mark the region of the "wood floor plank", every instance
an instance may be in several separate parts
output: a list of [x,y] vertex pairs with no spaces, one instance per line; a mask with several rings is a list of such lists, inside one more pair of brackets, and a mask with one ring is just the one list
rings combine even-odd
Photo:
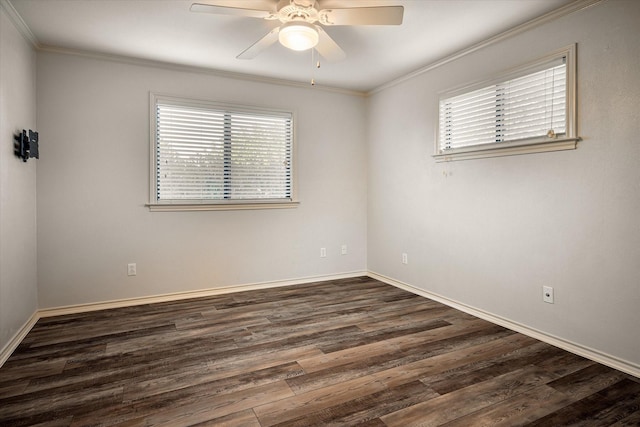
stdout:
[[553,373],[559,378],[581,370],[597,363],[577,355],[564,351],[560,351],[558,355],[546,358],[537,362],[536,365]]
[[640,379],[631,376],[432,301],[366,277],[359,277],[104,310],[40,319],[0,370],[0,426],[12,426],[180,426],[363,426],[378,427],[422,425],[471,426],[560,425],[619,426],[640,425]]
[[294,361],[298,358],[314,357],[322,352],[312,345],[302,345],[304,346],[290,348],[281,350],[276,350],[267,354],[262,354],[259,359],[247,358],[238,358],[234,360],[230,360],[223,364],[209,361],[207,369],[218,372],[219,377],[230,376],[236,375],[241,372],[250,372],[254,370],[258,370],[286,363],[290,361]]
[[0,378],[0,383],[3,386],[10,385],[17,381],[25,380],[29,380],[33,378],[37,378],[50,375],[58,374],[62,372],[67,362],[67,358],[57,359],[51,360],[44,360],[30,361],[27,363],[22,363],[9,359],[2,368],[2,375]]
[[483,342],[458,349],[445,353],[388,369],[376,373],[373,375],[389,387],[395,387],[401,384],[417,380],[422,380],[426,383],[428,377],[457,369],[463,366],[510,352],[524,343],[528,343],[530,338],[517,334],[487,343]]
[[263,426],[269,426],[284,422],[295,418],[300,417],[312,412],[331,407],[352,399],[372,394],[385,389],[384,385],[371,376],[364,376],[351,380],[347,381],[321,389],[314,390],[304,393],[299,394],[286,400],[278,401],[268,404],[255,407],[254,411]]
[[399,349],[396,351],[371,357],[365,356],[354,362],[329,369],[313,372],[298,379],[294,379],[289,382],[296,393],[318,387],[341,381],[341,379],[383,372],[399,366],[404,366],[442,354],[447,354],[456,350],[474,346],[476,344],[483,344],[511,334],[511,332],[498,327],[486,327],[482,329],[433,341],[423,342],[418,341],[405,347],[398,345]]
[[10,381],[3,383],[5,384],[0,383],[0,398],[6,398],[23,394],[27,387],[29,383],[26,379],[22,381]]
[[208,314],[196,319],[181,319],[174,322],[177,330],[201,329],[205,329],[212,332],[215,331],[214,327],[218,327],[220,331],[227,329],[237,329],[246,327],[270,324],[269,320],[265,314],[259,314],[252,312],[242,312],[228,313],[218,310],[214,315]]
[[593,364],[585,368],[563,377],[549,383],[549,386],[572,397],[576,401],[591,395],[612,385],[625,378],[625,374],[597,364]]
[[406,312],[403,314],[401,309],[392,312],[374,313],[370,314],[371,320],[364,322],[358,323],[358,327],[366,332],[400,326],[399,325],[431,320],[439,320],[451,324],[442,318],[443,314],[448,313],[451,309],[445,306],[435,307],[426,307],[416,304],[417,305],[405,307]]
[[608,426],[636,413],[639,409],[640,397],[640,383],[628,379],[624,379],[598,392],[584,398],[546,416],[533,421],[530,425],[535,427],[552,426],[587,425],[600,426]]
[[83,390],[74,390],[70,392],[62,392],[48,393],[36,392],[4,399],[0,402],[2,421],[4,425],[14,426],[31,425],[69,417],[78,414],[91,413],[96,407],[111,402],[122,402],[123,387],[115,387],[108,385],[106,386],[92,388],[90,394]]
[[330,320],[314,323],[303,322],[299,323],[294,323],[289,326],[284,326],[271,323],[267,325],[253,326],[248,328],[250,334],[237,338],[236,341],[239,347],[243,347],[269,343],[280,340],[302,338],[311,334],[330,331],[339,329],[342,330],[346,327],[351,327],[351,330],[359,335],[361,330],[356,325],[361,318],[360,314],[332,316]]
[[33,330],[36,341],[29,343],[30,347],[34,348],[70,342],[85,342],[92,341],[95,345],[97,340],[106,341],[110,339],[116,339],[121,336],[140,336],[150,332],[175,329],[175,326],[172,321],[167,320],[160,322],[154,319],[153,321],[126,322],[122,323],[114,322],[114,319],[99,322],[95,321],[89,322],[84,322],[79,325],[68,324],[57,330],[46,331],[41,334],[40,327],[37,322]]
[[[170,407],[163,410],[153,412],[145,417],[145,421],[148,425],[159,426],[165,426],[188,425],[210,421],[228,415],[274,401],[281,400],[294,395],[283,380],[265,385],[226,394],[222,394],[207,398],[195,397],[188,403]],[[71,426],[76,426],[75,421]]]
[[180,389],[172,393],[168,393],[134,401],[122,401],[118,403],[107,404],[89,414],[74,417],[71,426],[77,426],[98,425],[102,426],[131,423],[133,425],[189,425],[212,420],[276,400],[280,400],[293,395],[284,381],[274,381],[262,385],[225,392],[219,390],[200,387],[195,390],[191,389]]
[[[128,395],[139,399],[127,399],[122,402],[104,406],[99,411],[95,411],[90,418],[74,422],[81,423],[89,423],[91,418],[100,419],[115,420],[119,423],[126,422],[142,423],[144,426],[147,422],[145,417],[139,418],[141,414],[147,415],[161,410],[188,404],[194,399],[220,398],[219,395],[243,391],[251,388],[255,385],[265,385],[282,380],[288,374],[282,375],[277,372],[285,372],[287,367],[283,370],[268,370],[281,364],[278,360],[292,360],[298,351],[302,354],[318,352],[311,347],[303,348],[272,353],[275,357],[270,360],[238,360],[230,365],[210,367],[213,371],[207,378],[210,382],[197,382],[187,387],[179,387],[173,386],[173,375],[169,374],[165,381],[161,378],[151,379],[147,389],[150,393],[141,392],[139,396]],[[129,382],[133,387],[133,392],[140,390],[145,384],[136,384],[135,378]],[[263,372],[259,375],[252,375],[261,370],[270,372]],[[180,368],[178,373],[185,375],[184,369]],[[158,389],[152,386],[154,382],[158,385]],[[132,393],[130,389],[125,393]],[[142,381],[147,377],[141,377]]]
[[367,375],[386,370],[393,367],[407,364],[476,344],[494,340],[512,333],[499,327],[488,327],[479,331],[427,343],[418,343],[405,349],[401,349],[387,354],[382,354],[371,357],[364,357],[355,362],[311,373],[301,377],[289,380],[288,383],[297,394],[310,390],[323,387],[340,382],[346,379]]
[[105,354],[110,355],[121,353],[130,353],[152,349],[167,347],[180,347],[187,345],[191,342],[209,338],[220,343],[227,343],[237,349],[235,341],[238,337],[251,334],[246,329],[246,325],[234,325],[234,327],[229,327],[223,328],[218,325],[210,327],[203,327],[196,329],[163,331],[159,333],[133,337],[128,337],[117,341],[109,342],[106,346]]
[[137,367],[144,367],[146,373],[152,370],[162,369],[168,364],[174,363],[188,365],[192,363],[211,362],[237,349],[234,342],[229,340],[221,341],[215,341],[191,339],[187,342],[183,342],[179,345],[169,346],[163,346],[124,353],[102,355],[90,360],[69,361],[62,374],[72,377],[83,375],[90,375],[99,371],[131,370]]
[[428,319],[423,321],[419,321],[409,324],[400,324],[382,329],[379,329],[367,332],[361,331],[355,340],[352,338],[338,339],[320,346],[319,347],[323,352],[328,353],[334,352],[354,347],[358,347],[364,345],[381,341],[385,341],[430,330],[444,327],[450,325],[450,323],[437,319]]
[[621,427],[640,426],[640,407],[637,410],[626,417],[624,417],[611,425],[611,427]]
[[445,326],[440,328],[417,332],[367,344],[352,347],[332,352],[328,354],[324,353],[310,358],[303,358],[297,361],[305,368],[306,373],[311,373],[355,362],[362,359],[364,354],[371,357],[383,354],[387,354],[409,348],[419,343],[423,344],[474,332],[482,329],[486,327],[486,323],[478,323],[459,326]]
[[440,394],[446,394],[473,384],[534,364],[538,361],[550,356],[557,354],[561,351],[549,345],[531,340],[533,345],[520,347],[508,353],[501,354],[494,358],[486,358],[476,363],[466,365],[452,372],[450,371],[445,374],[438,377],[433,376],[420,379]]
[[[384,422],[390,427],[397,426],[407,427],[414,426],[436,426],[462,417],[499,402],[503,402],[514,396],[532,390],[550,380],[548,372],[536,367],[530,367],[502,375],[497,377],[426,401],[381,417]],[[438,410],[438,408],[446,408],[446,410]]]
[[444,426],[449,427],[486,426],[503,427],[524,426],[555,411],[559,410],[573,402],[571,398],[546,385],[541,385],[533,389],[516,395],[510,398],[444,424]]
[[105,329],[100,330],[96,330],[96,334],[92,336],[86,331],[82,331],[79,336],[75,337],[72,333],[68,333],[61,335],[51,334],[56,336],[50,337],[46,339],[43,338],[43,342],[32,344],[30,348],[35,350],[39,349],[49,353],[55,353],[55,349],[64,349],[70,344],[77,347],[79,346],[83,348],[116,341],[155,334],[159,334],[171,331],[175,331],[175,327],[172,323],[166,325],[132,329],[128,328],[121,328],[117,331],[109,331]]
[[[415,381],[395,388],[386,388],[377,392],[365,395],[361,397],[350,395],[340,403],[326,408],[313,410],[296,418],[275,424],[279,427],[337,426],[348,426],[359,425],[375,420],[382,416],[433,398],[439,395],[419,381]],[[270,422],[265,422],[263,426],[270,426]]]
[[261,426],[253,410],[248,409],[225,416],[217,418],[207,421],[191,425],[190,427],[261,427]]
[[226,375],[221,378],[220,373],[215,371],[210,374],[205,369],[196,369],[189,371],[181,370],[180,375],[173,375],[169,377],[162,376],[136,383],[129,382],[124,391],[124,400],[130,401],[141,400],[151,396],[170,393],[183,389],[188,389],[191,393],[196,394],[202,389],[212,390],[216,389],[222,392],[235,391],[303,375],[304,371],[295,361],[262,369],[254,369],[249,372],[244,372],[231,376]]
[[31,427],[67,427],[69,426],[71,422],[73,417],[69,416],[70,417],[52,419],[47,421],[41,422],[43,423],[32,424]]
[[317,346],[325,342],[329,342],[339,337],[351,334],[357,334],[358,330],[356,327],[349,326],[317,332],[308,333],[298,336],[286,338],[230,350],[217,354],[215,358],[212,358],[211,363],[223,365],[239,358],[259,358],[267,356],[272,353],[287,349],[302,347],[309,345],[313,345]]
[[53,346],[27,347],[23,347],[15,352],[11,358],[4,366],[9,366],[14,363],[18,366],[25,366],[31,364],[35,367],[39,367],[47,363],[54,363],[61,360],[76,359],[80,359],[86,357],[90,357],[97,354],[105,354],[107,343],[102,343],[92,344],[94,343],[85,343],[78,344],[74,343],[67,343]]

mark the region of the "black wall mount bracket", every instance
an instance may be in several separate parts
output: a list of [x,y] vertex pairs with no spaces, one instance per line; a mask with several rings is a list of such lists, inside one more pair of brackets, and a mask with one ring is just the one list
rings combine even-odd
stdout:
[[39,138],[38,132],[23,129],[21,133],[18,133],[15,137],[15,152],[16,156],[22,158],[23,162],[27,162],[28,158],[39,158],[39,146],[38,142]]

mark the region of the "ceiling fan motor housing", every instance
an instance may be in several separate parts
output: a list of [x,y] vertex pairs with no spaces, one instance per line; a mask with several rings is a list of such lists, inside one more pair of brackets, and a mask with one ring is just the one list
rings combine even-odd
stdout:
[[277,7],[277,12],[274,17],[284,23],[295,21],[304,21],[312,24],[319,20],[319,13],[316,7],[316,0],[280,0]]

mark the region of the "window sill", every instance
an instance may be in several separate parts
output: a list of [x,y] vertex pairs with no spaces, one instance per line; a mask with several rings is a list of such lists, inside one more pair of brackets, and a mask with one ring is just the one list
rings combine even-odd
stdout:
[[198,203],[166,203],[148,204],[146,205],[151,212],[165,212],[188,211],[213,211],[236,210],[248,210],[271,209],[286,209],[298,207],[299,202],[295,201],[280,201],[258,202],[253,201],[249,202],[219,203],[214,204]]
[[496,144],[489,146],[483,146],[464,148],[452,150],[435,154],[433,156],[437,162],[443,162],[475,159],[527,154],[569,150],[573,150],[577,148],[577,144],[580,138],[560,138],[555,140],[505,146],[506,145]]

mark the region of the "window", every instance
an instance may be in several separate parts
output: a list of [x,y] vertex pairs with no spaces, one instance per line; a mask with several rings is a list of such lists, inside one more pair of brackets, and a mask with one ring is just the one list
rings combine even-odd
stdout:
[[293,156],[293,116],[291,112],[275,111],[189,100],[152,94],[152,179],[150,209],[155,210],[189,210],[257,208],[264,207],[291,207],[294,203]]
[[574,87],[575,83],[575,46],[571,46],[495,79],[443,94],[439,100],[439,115],[435,157],[437,161],[459,160],[536,152],[575,149],[577,141],[575,129]]

